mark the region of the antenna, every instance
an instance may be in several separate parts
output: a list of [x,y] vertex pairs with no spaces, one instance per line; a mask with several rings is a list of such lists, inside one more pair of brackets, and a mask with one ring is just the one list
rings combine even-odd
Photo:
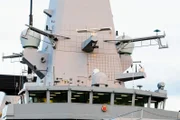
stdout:
[[[32,13],[33,5],[33,0],[30,0],[30,10],[29,21],[29,25],[32,26],[33,26],[33,17]],[[32,70],[29,66],[28,68],[28,74],[31,74],[32,72]]]
[[156,34],[157,36],[159,32],[162,32],[158,29],[156,29],[154,31]]
[[116,31],[116,36],[119,36],[118,31]]
[[91,33],[92,36],[96,36],[97,32],[107,31],[111,31],[113,29],[110,27],[104,27],[100,28],[96,28],[84,29],[77,29],[76,31],[79,33]]
[[33,26],[33,17],[32,12],[33,4],[33,0],[30,0],[30,10],[29,21],[29,25],[32,26]]

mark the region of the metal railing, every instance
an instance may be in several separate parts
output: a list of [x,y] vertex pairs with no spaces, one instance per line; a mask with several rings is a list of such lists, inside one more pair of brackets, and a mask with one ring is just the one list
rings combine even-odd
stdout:
[[[136,110],[131,112],[121,114],[117,116],[110,118],[106,118],[102,120],[144,120],[142,119],[151,120],[159,120],[157,119],[166,120],[179,120],[179,118],[175,116],[165,115],[160,114],[148,111],[143,109],[138,109],[140,110]],[[144,114],[148,114],[153,116],[152,118],[150,117],[148,118],[144,117]],[[178,113],[176,114],[180,114],[180,113]],[[156,117],[158,118],[155,118]]]

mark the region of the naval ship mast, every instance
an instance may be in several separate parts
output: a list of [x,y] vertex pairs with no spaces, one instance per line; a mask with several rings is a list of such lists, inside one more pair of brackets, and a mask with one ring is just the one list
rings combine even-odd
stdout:
[[[46,27],[46,31],[41,30],[33,26],[33,21],[32,8],[33,4],[32,0],[30,0],[30,9],[29,22],[28,29],[24,30],[21,35],[21,43],[24,49],[23,53],[11,55],[12,56],[3,56],[3,59],[7,58],[11,58],[22,57],[22,62],[28,66],[28,73],[27,77],[28,81],[34,81],[33,72],[38,76],[37,81],[42,82],[46,85],[54,85],[54,82],[57,82],[63,79],[69,80],[70,79],[74,80],[75,79],[83,79],[79,81],[82,81],[83,83],[87,83],[85,79],[88,79],[96,68],[99,70],[98,65],[89,66],[87,72],[84,64],[83,70],[79,71],[79,75],[74,75],[74,72],[80,68],[76,65],[74,69],[75,70],[69,69],[69,62],[66,67],[62,64],[66,64],[65,60],[57,63],[65,67],[58,70],[56,66],[57,61],[54,52],[58,53],[61,51],[65,51],[59,54],[56,54],[56,56],[63,56],[64,53],[73,52],[74,57],[77,56],[76,52],[84,52],[79,56],[82,57],[85,55],[91,60],[91,55],[102,53],[109,49],[110,53],[117,54],[113,57],[119,57],[120,61],[113,61],[118,65],[117,70],[107,74],[108,71],[104,71],[106,69],[111,69],[114,63],[111,63],[110,66],[111,68],[106,67],[102,69],[112,82],[115,78],[119,82],[115,76],[119,76],[122,75],[116,72],[122,72],[126,70],[132,63],[131,54],[133,50],[134,46],[134,42],[146,41],[157,40],[160,49],[169,47],[161,44],[161,39],[166,35],[160,35],[156,34],[156,36],[151,36],[139,38],[133,38],[133,39],[129,37],[124,35],[119,37],[115,39],[113,20],[108,25],[112,27],[105,27],[101,25],[103,27],[96,28],[90,27],[87,29],[78,29],[82,27],[74,27],[74,33],[72,33],[71,38],[66,36],[56,34],[55,30],[55,25],[58,24],[56,19],[59,19],[59,15],[55,17],[57,18],[53,18],[53,9],[45,9],[44,12],[48,18]],[[76,35],[86,35],[85,39],[83,43],[78,43],[78,41],[74,40]],[[69,50],[74,48],[82,50],[83,51],[71,51],[62,50],[62,48],[67,46],[61,46],[61,43],[66,43]],[[45,36],[43,44],[43,49],[39,52],[38,48],[41,41],[41,35]],[[74,46],[67,45],[73,43],[77,41],[77,44],[81,44],[81,49],[80,46]],[[104,40],[99,40],[99,34],[103,34]],[[90,64],[83,57],[82,63],[86,64]],[[102,49],[98,47],[102,45],[105,46],[111,47],[110,49],[106,47]],[[57,33],[61,33],[68,34],[61,29]],[[31,57],[33,55],[37,56],[35,59]],[[129,61],[128,65],[123,63],[127,63],[126,61]],[[80,23],[79,26],[85,26]],[[63,69],[68,69],[70,70],[60,70]],[[72,58],[67,57],[68,60]],[[85,24],[87,27],[88,22]],[[99,21],[103,21],[101,20],[99,17]],[[57,71],[61,71],[58,74]],[[98,19],[96,15],[94,16]],[[73,31],[72,29],[68,31]],[[40,64],[38,59],[40,59]],[[77,59],[76,62],[80,60]],[[72,63],[74,61],[69,61]],[[62,77],[66,76],[66,78]],[[160,31],[155,31],[158,32]],[[115,44],[110,44],[113,43]]]
[[[74,1],[70,0],[51,0],[50,3],[49,9],[45,9],[44,12],[47,16],[47,23],[44,31],[33,26],[32,21],[32,8],[30,11],[30,22],[26,29],[21,33],[21,43],[23,48],[23,52],[15,56],[2,56],[5,58],[21,57],[22,59],[21,63],[28,65],[28,73],[27,78],[28,80],[18,95],[21,96],[20,104],[8,104],[3,110],[2,119],[62,119],[93,120],[112,119],[117,118],[119,114],[135,111],[144,111],[143,118],[146,119],[177,119],[177,112],[165,111],[165,102],[167,98],[166,90],[164,90],[165,84],[160,82],[158,85],[158,89],[154,92],[137,89],[127,89],[125,86],[125,82],[145,78],[145,74],[142,70],[135,73],[123,73],[133,63],[131,56],[134,46],[134,42],[153,40],[157,40],[160,48],[166,48],[169,46],[162,45],[161,40],[166,35],[158,35],[139,38],[131,38],[127,36],[120,36],[116,39],[114,25],[109,0],[78,0]],[[41,51],[39,48],[42,34],[44,37],[43,43]],[[138,113],[133,113],[133,118],[138,119],[140,114]],[[34,81],[33,73],[37,74],[37,80]],[[127,119],[131,119],[128,115]],[[31,1],[31,9],[32,7],[32,0]]]

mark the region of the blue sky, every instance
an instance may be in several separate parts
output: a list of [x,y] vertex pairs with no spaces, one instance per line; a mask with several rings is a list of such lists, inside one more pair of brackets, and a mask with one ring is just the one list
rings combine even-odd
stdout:
[[[180,86],[180,52],[179,54],[180,36],[179,32],[180,30],[180,19],[179,15],[180,7],[179,8],[180,0],[151,0],[147,1],[143,0],[111,0],[112,11],[116,30],[118,30],[121,35],[124,31],[126,35],[133,37],[139,37],[151,35],[154,35],[153,31],[158,28],[159,29],[166,32],[167,35],[164,41],[168,41],[169,49],[163,49],[159,50],[158,46],[142,48],[135,48],[132,56],[134,60],[141,60],[146,72],[148,78],[134,82],[135,86],[139,84],[143,85],[143,89],[145,89],[153,91],[157,89],[157,83],[162,81],[166,83],[166,87],[165,88],[168,92],[169,99],[168,100],[166,109],[171,110],[176,110],[176,111],[180,109],[180,93],[178,89]],[[25,29],[25,24],[29,23],[28,22],[29,8],[29,0],[0,0],[0,13],[1,17],[0,24],[1,27],[0,32],[1,37],[0,42],[0,54],[10,54],[14,52],[21,52],[22,48],[20,42],[20,35],[21,31]],[[44,29],[46,18],[45,14],[43,14],[43,9],[49,8],[48,7],[49,0],[34,0],[33,12],[34,18],[34,26],[35,26],[41,29]],[[0,74],[20,74],[23,67],[16,61],[13,65],[10,60],[5,60],[3,63],[0,59]],[[132,88],[133,82],[126,83],[127,87]]]

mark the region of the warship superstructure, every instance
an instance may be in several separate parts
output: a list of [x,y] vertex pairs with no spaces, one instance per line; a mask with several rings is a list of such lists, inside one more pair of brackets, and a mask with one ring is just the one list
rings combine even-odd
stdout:
[[[133,62],[131,55],[136,42],[156,40],[160,48],[166,48],[169,46],[161,44],[161,38],[165,38],[165,34],[138,38],[131,38],[125,35],[121,36],[118,36],[115,30],[109,0],[51,0],[50,2],[49,9],[45,9],[44,12],[47,16],[47,21],[45,26],[45,30],[41,30],[32,25],[32,14],[30,14],[30,22],[27,26],[27,29],[22,32],[21,37],[21,42],[23,49],[22,53],[10,55],[11,56],[3,56],[3,59],[21,57],[21,63],[27,65],[27,81],[17,96],[9,97],[5,95],[2,104],[1,102],[2,118],[4,120],[17,119],[29,119],[43,120],[47,119],[72,120],[99,120],[140,119],[180,119],[178,112],[168,111],[164,110],[167,97],[167,92],[164,90],[165,84],[162,82],[158,84],[158,89],[154,92],[140,89],[143,87],[138,85],[139,89],[129,89],[125,87],[125,82],[145,78],[146,75],[141,65],[139,63],[139,70],[136,64],[136,71],[132,73],[125,70],[133,66]],[[42,48],[39,48],[40,42],[42,42]],[[41,41],[41,35],[45,37]]]

